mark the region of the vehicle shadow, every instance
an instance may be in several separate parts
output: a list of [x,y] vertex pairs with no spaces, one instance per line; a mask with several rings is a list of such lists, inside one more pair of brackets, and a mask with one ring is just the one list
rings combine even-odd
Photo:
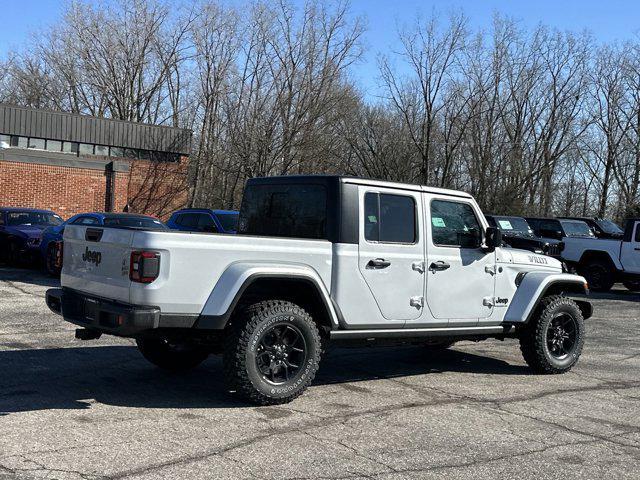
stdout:
[[[189,372],[171,373],[163,371],[146,362],[134,346],[106,346],[102,347],[85,347],[0,351],[0,415],[18,412],[54,409],[87,409],[95,402],[114,406],[187,409],[200,408],[233,408],[250,406],[226,392],[222,379],[222,363],[220,357],[214,355],[199,367]],[[444,372],[467,372],[502,375],[527,375],[527,367],[510,365],[504,361],[453,350],[429,354],[423,347],[335,349],[324,359],[314,385],[336,384]]]
[[56,287],[60,285],[60,279],[52,277],[37,267],[29,268],[8,267],[4,264],[0,263],[0,281],[16,282],[47,287]]

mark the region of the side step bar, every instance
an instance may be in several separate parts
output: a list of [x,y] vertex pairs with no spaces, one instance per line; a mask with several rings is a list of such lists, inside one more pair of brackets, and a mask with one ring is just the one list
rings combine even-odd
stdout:
[[427,337],[450,336],[500,335],[506,335],[513,332],[514,327],[510,325],[504,326],[491,326],[457,327],[421,328],[389,329],[349,330],[334,330],[329,333],[332,340],[341,340],[364,339],[370,340],[386,338],[404,338]]

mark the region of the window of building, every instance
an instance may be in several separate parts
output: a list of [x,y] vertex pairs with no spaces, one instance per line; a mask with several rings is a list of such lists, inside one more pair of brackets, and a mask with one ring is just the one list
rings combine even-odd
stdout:
[[28,139],[27,137],[15,136],[11,136],[11,140],[10,141],[11,147],[24,148],[28,148]]
[[364,214],[365,238],[370,241],[389,243],[416,243],[416,210],[414,198],[408,196],[376,193],[371,192],[365,194],[365,210]]
[[79,154],[82,155],[93,155],[94,153],[94,146],[95,145],[91,144],[80,143],[79,146]]
[[433,241],[434,245],[467,248],[478,248],[481,244],[482,238],[481,227],[470,204],[452,201],[438,200],[431,201],[431,222]]
[[46,150],[56,152],[61,152],[62,150],[62,142],[57,140],[47,140],[46,145]]
[[100,145],[95,145],[95,155],[102,156],[108,156],[109,154],[109,148],[108,146]]
[[151,158],[151,152],[147,150],[139,150],[139,158],[143,160],[150,160]]
[[45,150],[46,144],[46,143],[45,139],[35,138],[29,138],[28,141],[28,148],[33,149],[41,150]]
[[110,156],[115,157],[124,157],[124,149],[120,147],[110,147]]
[[0,148],[9,148],[10,146],[10,142],[11,140],[9,135],[0,135]]
[[125,148],[124,151],[124,157],[129,158],[138,158],[138,151],[137,149],[133,149]]
[[67,141],[63,142],[63,146],[62,151],[66,153],[72,153],[77,155],[79,150],[79,144],[76,142],[65,142]]
[[239,233],[251,235],[259,235],[301,238],[326,239],[327,207],[327,194],[324,186],[311,184],[300,184],[298,185],[254,185],[245,189],[239,220]]

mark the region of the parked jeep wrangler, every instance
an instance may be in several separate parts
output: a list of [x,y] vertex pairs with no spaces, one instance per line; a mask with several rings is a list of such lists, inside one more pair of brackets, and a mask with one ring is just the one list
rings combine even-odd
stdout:
[[462,339],[518,338],[524,359],[536,373],[565,373],[577,362],[584,344],[584,319],[591,315],[585,278],[564,272],[559,260],[511,248],[501,248],[500,230],[488,226],[478,204],[466,193],[429,187],[336,176],[296,176],[253,179],[247,182],[240,212],[238,235],[136,230],[68,225],[64,233],[64,262],[60,289],[47,290],[46,303],[66,320],[82,327],[75,332],[79,339],[96,339],[103,333],[135,338],[143,357],[163,369],[180,370],[195,367],[213,353],[222,353],[224,374],[229,389],[258,404],[276,404],[290,401],[302,393],[313,380],[326,346],[332,342],[407,343],[444,347]]
[[586,278],[592,290],[601,292],[605,292],[611,289],[615,282],[622,282],[629,291],[640,291],[640,219],[627,219],[622,239],[612,239],[598,238],[586,222],[581,220],[565,219],[527,219],[538,235],[548,237],[552,239],[562,239],[565,246],[562,252],[562,258],[568,265]]

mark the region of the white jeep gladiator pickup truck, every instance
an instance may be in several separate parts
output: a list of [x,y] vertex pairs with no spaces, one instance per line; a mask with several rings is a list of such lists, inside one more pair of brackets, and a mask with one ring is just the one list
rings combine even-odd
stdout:
[[632,291],[640,291],[640,219],[627,219],[622,239],[612,239],[598,238],[585,221],[574,219],[534,219],[527,219],[534,225],[534,229],[540,236],[563,241],[564,247],[562,254],[562,259],[587,279],[591,289],[595,291],[609,291],[616,281],[622,282],[626,288]]
[[287,176],[248,180],[244,193],[237,235],[69,226],[65,229],[61,289],[48,289],[45,301],[52,310],[78,326],[77,339],[96,339],[103,333],[135,338],[142,355],[158,367],[177,370],[195,367],[211,353],[222,353],[224,374],[229,389],[258,404],[280,404],[299,396],[314,379],[324,349],[331,342],[368,343],[414,343],[443,348],[458,340],[518,337],[524,359],[536,373],[563,373],[578,361],[584,342],[584,319],[591,315],[591,305],[583,298],[588,291],[584,277],[565,273],[559,260],[511,248],[501,248],[500,230],[490,227],[475,200],[466,193],[429,187],[336,176]]

